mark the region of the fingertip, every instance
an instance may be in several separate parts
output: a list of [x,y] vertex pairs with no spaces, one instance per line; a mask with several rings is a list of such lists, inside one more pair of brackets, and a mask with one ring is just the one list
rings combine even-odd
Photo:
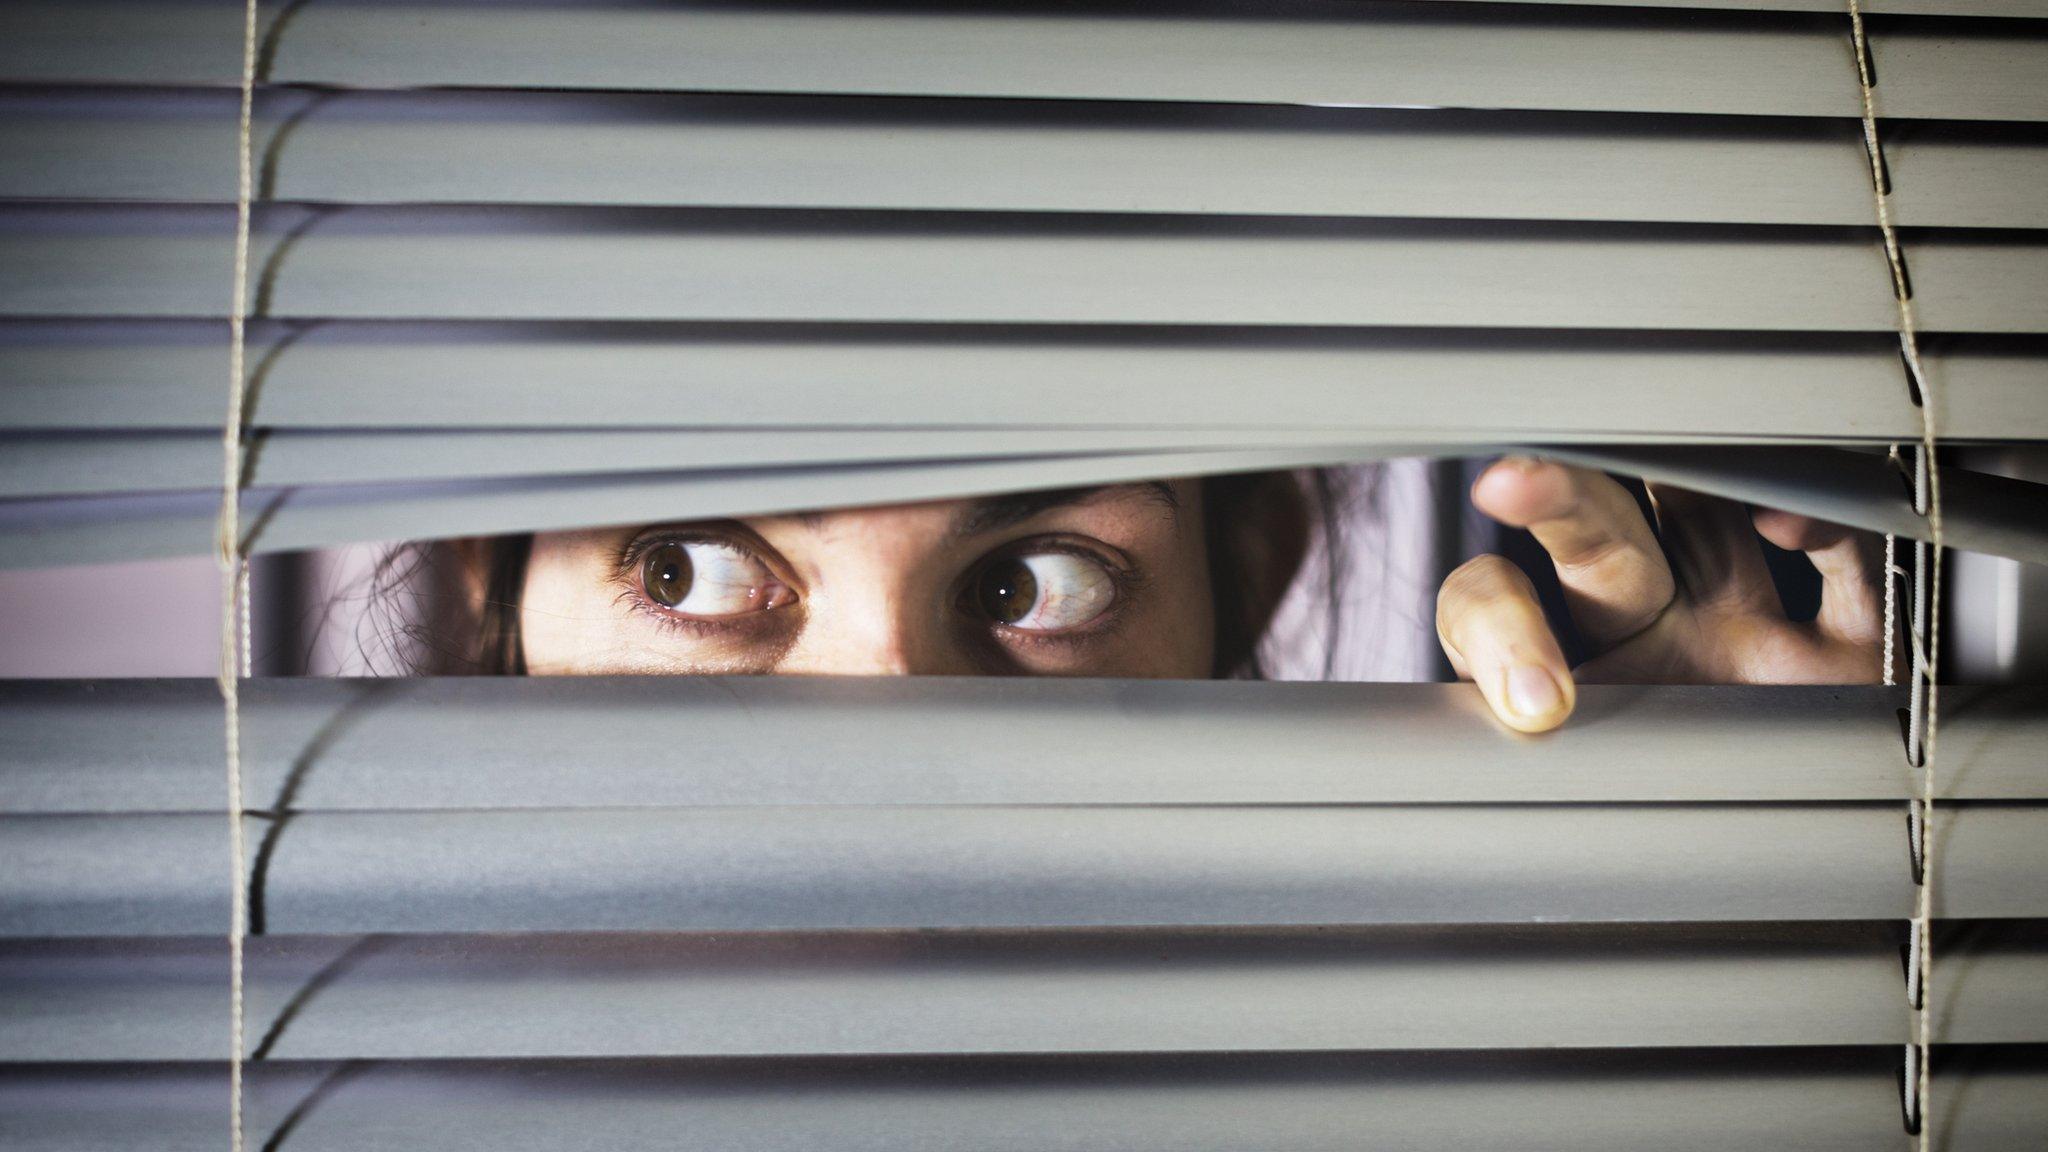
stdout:
[[1552,717],[1534,719],[1502,714],[1496,710],[1496,717],[1507,727],[1517,732],[1528,735],[1540,735],[1552,731],[1561,726],[1568,717],[1569,713],[1562,713]]
[[1845,526],[1802,515],[1766,508],[1755,508],[1752,514],[1752,522],[1758,533],[1777,547],[1793,551],[1807,552],[1830,547],[1851,535],[1853,530]]
[[1501,723],[1515,731],[1531,734],[1553,731],[1567,720],[1575,707],[1575,688],[1570,675],[1538,664],[1517,664],[1504,669],[1489,681],[1482,681],[1485,695],[1492,710]]
[[1571,674],[1527,576],[1511,562],[1497,555],[1483,555],[1466,562],[1447,577],[1438,595],[1437,632],[1457,671],[1475,681],[1490,710],[1510,729],[1525,732],[1541,732],[1557,727],[1571,712],[1576,696]]
[[1495,462],[1475,480],[1471,493],[1472,504],[1493,518],[1514,527],[1522,527],[1556,516],[1570,500],[1569,477],[1561,465],[1531,457],[1509,456]]

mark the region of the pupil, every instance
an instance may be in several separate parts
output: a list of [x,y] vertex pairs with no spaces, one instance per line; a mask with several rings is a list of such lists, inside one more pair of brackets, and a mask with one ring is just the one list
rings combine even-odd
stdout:
[[1030,568],[1021,561],[1011,560],[993,566],[985,572],[981,582],[980,597],[982,610],[993,620],[1007,624],[1014,623],[1026,616],[1038,598],[1037,581]]
[[643,562],[642,577],[644,590],[651,599],[665,607],[675,607],[688,596],[693,580],[693,571],[685,549],[679,544],[664,544],[652,550]]

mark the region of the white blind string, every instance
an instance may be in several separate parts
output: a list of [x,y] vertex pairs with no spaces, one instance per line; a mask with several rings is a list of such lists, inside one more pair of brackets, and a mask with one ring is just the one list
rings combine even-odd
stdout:
[[229,391],[222,446],[222,496],[217,528],[217,556],[223,573],[219,684],[224,704],[227,807],[230,846],[229,1001],[229,1145],[231,1152],[244,1152],[243,1050],[245,1021],[244,950],[247,927],[246,844],[243,826],[244,793],[241,766],[239,680],[250,668],[249,566],[241,537],[239,505],[242,484],[245,393],[246,310],[253,189],[252,131],[259,0],[246,0],[243,32],[241,94],[238,124],[238,176],[233,261],[233,292],[229,312]]
[[[1883,611],[1881,653],[1881,683],[1888,688],[1896,685],[1895,657],[1898,637],[1897,624],[1897,582],[1905,573],[1897,564],[1896,534],[1888,531],[1884,536],[1883,575]],[[1898,443],[1889,444],[1887,458],[1889,463],[1903,471]]]
[[1881,682],[1886,687],[1896,686],[1895,653],[1897,631],[1896,610],[1896,579],[1900,572],[1896,563],[1896,534],[1887,532],[1884,536],[1883,572],[1884,590],[1881,653]]
[[[1915,580],[1909,627],[1913,647],[1907,747],[1908,761],[1919,769],[1919,797],[1908,813],[1917,884],[1908,937],[1908,991],[1913,1012],[1912,1041],[1906,1047],[1904,1102],[1919,1152],[1928,1151],[1932,1126],[1928,1118],[1930,1089],[1927,1063],[1931,1044],[1931,909],[1935,878],[1934,831],[1934,772],[1938,708],[1939,612],[1943,534],[1939,473],[1935,465],[1937,398],[1920,359],[1910,283],[1889,206],[1889,189],[1876,116],[1876,93],[1866,30],[1859,0],[1847,0],[1860,94],[1864,140],[1871,173],[1875,211],[1893,287],[1902,358],[1921,411],[1921,443],[1915,470],[1914,510],[1927,519],[1932,544],[1915,544]],[[1886,579],[1889,594],[1893,556],[1888,547]]]

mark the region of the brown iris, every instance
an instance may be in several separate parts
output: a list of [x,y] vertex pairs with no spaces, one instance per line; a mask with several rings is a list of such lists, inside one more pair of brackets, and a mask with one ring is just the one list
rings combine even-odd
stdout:
[[1011,559],[997,562],[984,569],[978,580],[976,597],[981,610],[990,618],[998,623],[1012,624],[1025,617],[1038,599],[1038,582],[1030,568],[1021,560]]
[[687,597],[693,584],[694,572],[686,550],[680,543],[665,543],[649,550],[642,561],[641,574],[643,587],[649,598],[665,607],[674,608]]

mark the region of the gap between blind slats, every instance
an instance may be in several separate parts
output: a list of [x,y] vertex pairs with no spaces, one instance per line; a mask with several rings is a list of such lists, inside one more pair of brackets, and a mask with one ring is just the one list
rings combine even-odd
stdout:
[[[264,81],[342,87],[473,86],[1008,97],[1607,110],[1856,117],[1856,94],[1841,82],[1841,21],[1808,14],[1384,4],[1348,9],[1299,5],[1180,12],[1143,7],[781,11],[763,4],[657,10],[626,3],[497,8],[460,4],[304,5],[274,37],[266,24]],[[0,43],[0,78],[17,83],[230,84],[237,76],[233,12],[218,6],[70,0],[17,6],[10,14],[12,35]],[[1872,36],[1889,116],[1951,119],[2048,119],[2048,87],[2030,82],[2048,61],[2048,36],[2013,36],[1954,22],[1906,22]]]
[[[1402,929],[1204,933],[1142,931],[1015,934],[261,937],[252,942],[248,968],[249,1054],[280,1060],[671,1057],[1585,1048],[1619,1049],[1896,1045],[1908,1039],[1910,1021],[1897,1008],[1900,934],[1892,925],[1682,926],[1672,928]],[[18,1009],[0,1022],[0,1046],[17,1062],[152,1062],[224,1059],[217,1022],[226,1007],[224,945],[176,938],[0,943],[0,990]],[[2048,943],[2037,925],[1974,924],[1939,956],[1955,988],[1943,1013],[1941,1043],[2048,1043]],[[1587,1012],[1587,981],[1598,985],[1599,1011]]]
[[[1413,326],[1890,331],[1895,321],[1878,254],[1865,236],[1849,230],[1542,223],[1041,217],[564,209],[358,207],[268,210],[254,240],[251,315],[298,319],[627,320]],[[219,314],[218,264],[224,217],[216,208],[75,207],[0,210],[0,313],[23,317],[211,317]],[[1925,234],[1907,246],[1928,330],[1994,333],[2048,332],[2048,245],[1992,233]]]
[[[1165,1146],[1197,1152],[1327,1152],[1330,1148],[1455,1146],[1480,1152],[1637,1152],[1648,1138],[1670,1152],[1718,1152],[1734,1142],[1757,1147],[1797,1146],[1804,1152],[1865,1152],[1899,1143],[1895,1050],[1802,1049],[1611,1053],[1395,1053],[977,1059],[453,1062],[367,1063],[341,1073],[333,1063],[260,1062],[250,1068],[250,1132],[259,1139],[304,1105],[284,1147],[300,1152],[343,1152],[423,1144],[452,1152],[550,1152],[579,1145],[658,1148],[683,1131],[710,1147],[748,1152],[883,1152],[968,1145],[991,1152],[1133,1152]],[[218,1064],[19,1069],[0,1082],[12,1146],[29,1152],[213,1152],[227,1092]],[[2034,1152],[2048,1116],[2048,1070],[2034,1050],[1959,1050],[1950,1066],[1937,1051],[1936,1104],[1946,1119],[1947,1152]]]
[[[1897,801],[1917,794],[1887,718],[1897,702],[1880,686],[1582,686],[1573,725],[1535,741],[1493,727],[1470,689],[1451,685],[857,678],[449,678],[388,680],[268,679],[247,684],[243,760],[250,806],[300,811],[728,806],[1086,804],[1304,804]],[[204,681],[21,681],[0,683],[0,811],[21,815],[218,811],[224,803],[217,765],[218,706]],[[1952,687],[1941,800],[2048,800],[2048,687]],[[691,756],[650,759],[633,753],[687,740]]]
[[[1871,920],[1895,915],[1913,888],[1899,806],[1883,805],[1479,805],[1360,807],[1067,806],[560,810],[310,813],[291,818],[272,846],[250,907],[266,933],[789,930],[1460,923]],[[0,816],[0,936],[207,935],[229,907],[218,815]],[[2048,918],[2048,805],[1969,802],[1946,805],[1936,826],[1945,852],[1936,916],[1967,919]],[[250,816],[250,843],[263,844],[270,821]]]
[[[252,325],[250,423],[259,429],[475,429],[486,417],[495,429],[690,427],[714,412],[719,426],[788,428],[792,409],[811,427],[873,426],[880,411],[897,427],[1066,423],[1159,429],[1169,413],[1178,427],[1327,427],[1339,411],[1351,425],[1430,443],[1475,433],[1480,439],[1697,436],[1892,440],[1912,435],[1918,420],[1898,385],[1897,341],[1887,334],[1682,333],[1056,328],[428,324],[321,323],[303,326]],[[0,322],[0,429],[177,429],[215,433],[224,344],[218,326],[202,321]],[[1948,341],[1922,355],[1944,398],[1944,429],[1962,439],[2048,438],[2048,411],[2039,403],[2048,347],[1982,337]]]
[[[443,202],[675,206],[1387,216],[1865,225],[1869,217],[1868,176],[1854,123],[1352,109],[1348,110],[930,102],[554,93],[274,93],[255,127],[266,200],[335,203]],[[234,144],[235,109],[224,93],[0,93],[0,151],[16,158],[0,175],[0,197],[231,202],[233,176],[208,159]],[[1886,160],[1902,188],[1894,212],[1904,226],[2048,227],[2048,204],[2035,192],[2048,178],[2048,141],[1949,123],[1909,125],[1887,141]]]
[[[250,553],[285,551],[360,541],[420,540],[883,504],[1157,478],[1335,466],[1435,451],[1429,445],[1327,444],[1236,450],[1058,454],[1058,432],[1049,432],[1046,453],[967,460],[515,478],[481,481],[245,490],[243,507]],[[1623,449],[1581,444],[1516,448],[1620,471],[1870,530],[1923,538],[1926,521],[1912,514],[1896,469],[1873,453],[1816,448]],[[200,553],[212,546],[212,505],[205,493],[158,493],[0,502],[0,567],[46,566]],[[1947,546],[2048,564],[2048,486],[1945,468]],[[1459,452],[1501,450],[1462,444]]]

